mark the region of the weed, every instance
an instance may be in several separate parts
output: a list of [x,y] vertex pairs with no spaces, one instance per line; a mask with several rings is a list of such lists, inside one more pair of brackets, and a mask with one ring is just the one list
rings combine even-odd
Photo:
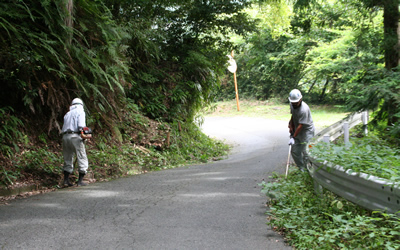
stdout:
[[289,243],[296,248],[303,249],[398,249],[400,246],[400,219],[395,215],[367,211],[352,203],[345,200],[326,190],[321,197],[315,195],[311,178],[308,174],[295,171],[285,179],[283,175],[271,182],[264,182],[260,184],[262,190],[269,198],[267,214],[271,220],[267,223],[280,232],[284,233]]
[[38,139],[45,144],[47,144],[46,136],[47,137],[44,133],[43,133],[39,135]]
[[359,172],[368,174],[383,178],[385,178],[394,182],[400,182],[400,169],[396,166],[400,166],[400,152],[397,148],[390,147],[386,141],[373,136],[358,138],[351,138],[351,145],[345,145],[341,141],[337,144],[318,143],[311,148],[310,152],[312,156],[316,158],[316,160],[321,162],[328,161],[336,165],[341,165],[345,170],[350,169],[354,172]]
[[12,171],[8,171],[2,166],[3,171],[0,174],[0,184],[9,185],[13,185],[13,182],[18,178],[19,174],[18,172]]
[[[160,150],[159,148],[152,146],[145,147],[137,146],[129,141],[125,143],[112,145],[103,138],[99,137],[96,146],[90,147],[87,151],[90,164],[90,168],[93,172],[96,179],[101,180],[113,178],[140,173],[144,171],[155,171],[163,169],[176,167],[191,163],[206,162],[226,155],[229,149],[225,144],[210,138],[203,134],[197,126],[191,123],[181,125],[181,132],[177,123],[170,126],[163,125],[163,129],[172,129],[171,133],[172,141],[170,147],[164,147]],[[146,134],[138,130],[136,140],[146,136]],[[132,137],[124,135],[127,139]],[[128,129],[123,130],[128,132]]]
[[32,173],[42,173],[42,172],[50,174],[55,173],[60,173],[60,166],[62,166],[62,161],[61,154],[57,152],[52,152],[46,148],[40,148],[36,150],[27,150],[21,153],[21,155],[15,159],[14,164],[20,168]]

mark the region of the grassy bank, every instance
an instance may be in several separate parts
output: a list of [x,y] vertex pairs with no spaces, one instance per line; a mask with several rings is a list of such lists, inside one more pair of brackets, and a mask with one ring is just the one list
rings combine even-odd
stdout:
[[[257,117],[269,119],[289,121],[290,117],[290,109],[288,103],[284,103],[274,100],[265,101],[247,100],[239,100],[239,112],[237,109],[237,105],[236,100],[229,101],[217,102],[210,108],[204,111],[204,115],[209,116],[217,116],[230,117],[234,116]],[[315,125],[318,129],[322,129],[344,118],[347,114],[341,106],[323,105],[313,105],[309,104]]]

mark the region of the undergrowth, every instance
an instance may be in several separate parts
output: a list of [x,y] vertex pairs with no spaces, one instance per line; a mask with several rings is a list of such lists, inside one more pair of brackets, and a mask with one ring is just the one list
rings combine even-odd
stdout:
[[[172,168],[193,163],[204,163],[212,160],[216,160],[226,155],[229,149],[226,145],[221,142],[210,138],[203,134],[195,124],[184,124],[178,127],[179,124],[171,124],[171,144],[161,149],[156,146],[145,147],[136,145],[131,143],[125,143],[118,145],[103,145],[101,150],[94,148],[88,150],[88,156],[90,163],[90,167],[94,174],[95,179],[99,180],[108,179],[150,171],[155,171],[168,168]],[[183,127],[180,132],[179,127]]]
[[352,203],[339,197],[325,189],[323,193],[320,197],[314,193],[312,178],[306,173],[295,171],[285,179],[284,176],[275,175],[272,182],[261,182],[262,190],[269,198],[267,214],[269,218],[268,224],[276,230],[285,235],[288,243],[298,249],[400,249],[400,219],[396,215],[367,211]]
[[[229,147],[221,142],[210,138],[203,134],[197,125],[193,123],[181,123],[175,122],[170,124],[151,120],[137,113],[136,108],[130,108],[122,115],[122,119],[115,127],[112,136],[110,132],[100,133],[94,132],[92,140],[86,141],[86,149],[89,162],[88,177],[93,181],[101,181],[141,173],[196,163],[203,163],[213,160],[217,160],[228,153]],[[63,162],[61,136],[54,138],[48,138],[44,135],[39,136],[35,142],[34,136],[22,135],[18,138],[14,137],[15,144],[20,146],[16,149],[11,149],[10,144],[0,143],[1,148],[0,161],[0,186],[6,187],[10,189],[20,186],[32,184],[46,188],[59,188],[62,181],[62,171]],[[2,127],[14,125],[15,117],[3,123]],[[10,128],[0,135],[11,139]],[[77,175],[77,167],[73,173]]]
[[400,182],[400,149],[390,146],[388,142],[375,136],[368,136],[360,138],[352,137],[346,146],[342,141],[336,144],[318,143],[311,148],[310,152],[316,160],[322,162],[327,161],[340,166],[347,170],[349,169],[353,172],[359,172],[387,179],[394,182]]

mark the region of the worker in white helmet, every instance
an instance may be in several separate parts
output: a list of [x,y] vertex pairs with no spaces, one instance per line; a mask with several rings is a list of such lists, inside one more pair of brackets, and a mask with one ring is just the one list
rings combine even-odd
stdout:
[[86,153],[84,142],[84,139],[81,138],[81,134],[84,127],[86,127],[84,107],[83,101],[79,98],[75,98],[72,102],[69,110],[64,117],[64,122],[62,130],[63,136],[62,142],[63,147],[64,167],[63,166],[64,176],[64,186],[73,186],[69,180],[69,176],[73,171],[73,164],[74,157],[76,154],[78,166],[79,178],[77,184],[79,186],[85,186],[88,184],[83,182],[83,178],[87,172],[88,166],[88,159]]
[[309,159],[307,151],[308,144],[310,140],[314,135],[315,129],[309,106],[302,100],[302,94],[298,89],[294,89],[290,92],[289,97],[291,113],[291,118],[289,122],[289,130],[290,136],[289,145],[291,145],[291,153],[294,160],[298,168],[302,171],[306,171]]

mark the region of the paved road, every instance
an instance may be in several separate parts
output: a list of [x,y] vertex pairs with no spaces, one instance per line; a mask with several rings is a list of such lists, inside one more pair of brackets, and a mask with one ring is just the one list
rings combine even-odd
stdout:
[[108,182],[92,184],[86,187],[64,189],[54,192],[14,201],[7,205],[0,206],[0,249],[193,249],[244,249],[291,249],[283,243],[283,238],[272,231],[266,223],[265,206],[266,199],[261,193],[258,184],[273,171],[283,172],[287,155],[287,133],[286,122],[271,121],[254,118],[207,118],[202,130],[211,136],[219,138],[226,138],[227,142],[235,143],[236,147],[233,154],[224,160],[209,164],[197,165],[139,175]]

